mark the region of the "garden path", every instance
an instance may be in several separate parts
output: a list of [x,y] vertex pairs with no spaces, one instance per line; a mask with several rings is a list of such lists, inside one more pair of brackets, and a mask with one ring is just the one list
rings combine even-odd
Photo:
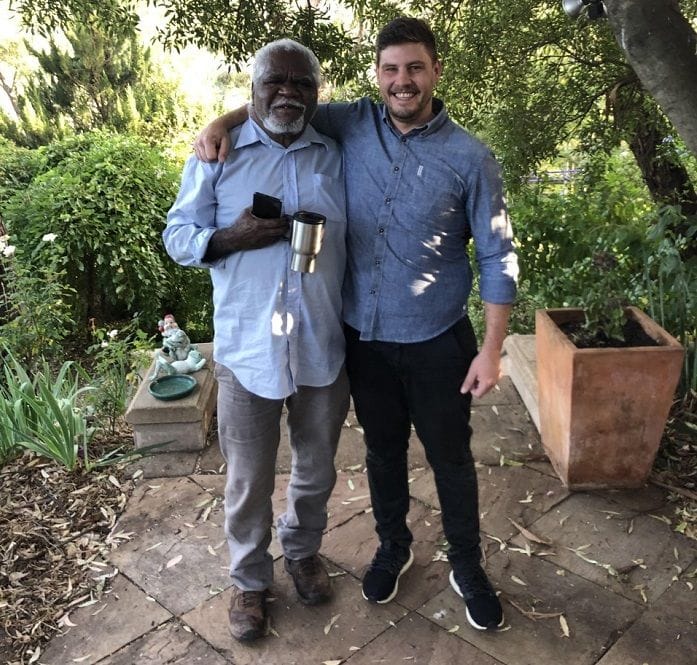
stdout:
[[[507,624],[499,633],[481,633],[468,627],[462,603],[448,585],[449,568],[441,552],[443,539],[433,478],[417,440],[410,449],[411,526],[415,536],[415,563],[402,579],[397,599],[384,607],[367,604],[360,595],[360,577],[376,546],[364,467],[361,434],[352,412],[343,431],[337,461],[340,475],[329,505],[330,519],[321,552],[333,574],[334,596],[330,604],[308,608],[299,603],[284,569],[277,540],[271,546],[277,572],[268,636],[252,646],[242,646],[229,636],[226,615],[230,597],[226,546],[222,537],[224,468],[215,440],[201,453],[161,454],[138,464],[144,472],[114,531],[122,541],[108,562],[119,570],[111,589],[99,602],[73,611],[67,631],[50,642],[38,661],[46,665],[93,664],[311,665],[430,664],[472,663],[478,665],[634,665],[649,664],[694,665],[697,651],[697,552],[694,542],[671,530],[672,509],[663,490],[651,485],[635,491],[567,492],[543,455],[537,431],[510,378],[504,377],[499,387],[473,407],[473,448],[478,466],[483,539],[487,572],[501,593]],[[285,442],[279,454],[274,512],[282,512],[290,460]]]

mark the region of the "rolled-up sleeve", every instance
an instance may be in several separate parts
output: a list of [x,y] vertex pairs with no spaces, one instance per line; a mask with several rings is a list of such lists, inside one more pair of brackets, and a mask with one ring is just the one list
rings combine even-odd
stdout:
[[502,181],[498,165],[493,155],[489,154],[483,159],[470,184],[470,195],[468,199],[467,210],[475,245],[476,258],[480,276],[480,294],[483,301],[495,304],[510,304],[515,300],[518,274],[518,262],[513,242],[513,233],[503,192]]
[[163,242],[168,253],[174,261],[184,266],[211,268],[212,264],[203,261],[211,236],[216,232],[216,208],[215,185],[221,173],[222,165],[218,163],[203,163],[193,156],[188,159],[184,167],[180,189],[176,200],[167,216],[167,224],[163,232]]

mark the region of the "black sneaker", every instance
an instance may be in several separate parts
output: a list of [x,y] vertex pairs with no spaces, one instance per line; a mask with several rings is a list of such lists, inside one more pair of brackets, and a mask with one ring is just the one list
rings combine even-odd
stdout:
[[399,577],[411,566],[413,559],[413,553],[410,548],[397,546],[387,547],[380,545],[377,550],[373,560],[363,578],[362,585],[362,595],[367,601],[383,604],[390,602],[397,594]]
[[471,626],[479,630],[485,630],[501,628],[504,624],[504,618],[501,604],[483,569],[477,563],[457,572],[451,571],[449,578],[452,587],[465,601],[467,619]]

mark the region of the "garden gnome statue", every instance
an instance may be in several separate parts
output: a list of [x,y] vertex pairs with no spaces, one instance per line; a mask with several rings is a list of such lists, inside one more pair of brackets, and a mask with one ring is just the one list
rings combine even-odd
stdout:
[[171,314],[166,314],[163,319],[158,322],[158,328],[164,339],[165,338],[171,335],[174,331],[180,329],[173,315]]
[[187,334],[178,325],[172,315],[168,314],[157,324],[163,337],[162,348],[155,353],[155,368],[149,379],[154,379],[162,374],[166,375],[190,373],[201,369],[207,361],[198,350],[196,346],[191,344]]

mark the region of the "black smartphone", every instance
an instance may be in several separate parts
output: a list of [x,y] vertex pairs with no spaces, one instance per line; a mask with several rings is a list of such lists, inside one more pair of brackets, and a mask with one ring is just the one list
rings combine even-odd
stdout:
[[252,214],[257,217],[262,218],[278,218],[281,216],[282,206],[282,201],[275,197],[259,192],[255,192],[253,196]]

